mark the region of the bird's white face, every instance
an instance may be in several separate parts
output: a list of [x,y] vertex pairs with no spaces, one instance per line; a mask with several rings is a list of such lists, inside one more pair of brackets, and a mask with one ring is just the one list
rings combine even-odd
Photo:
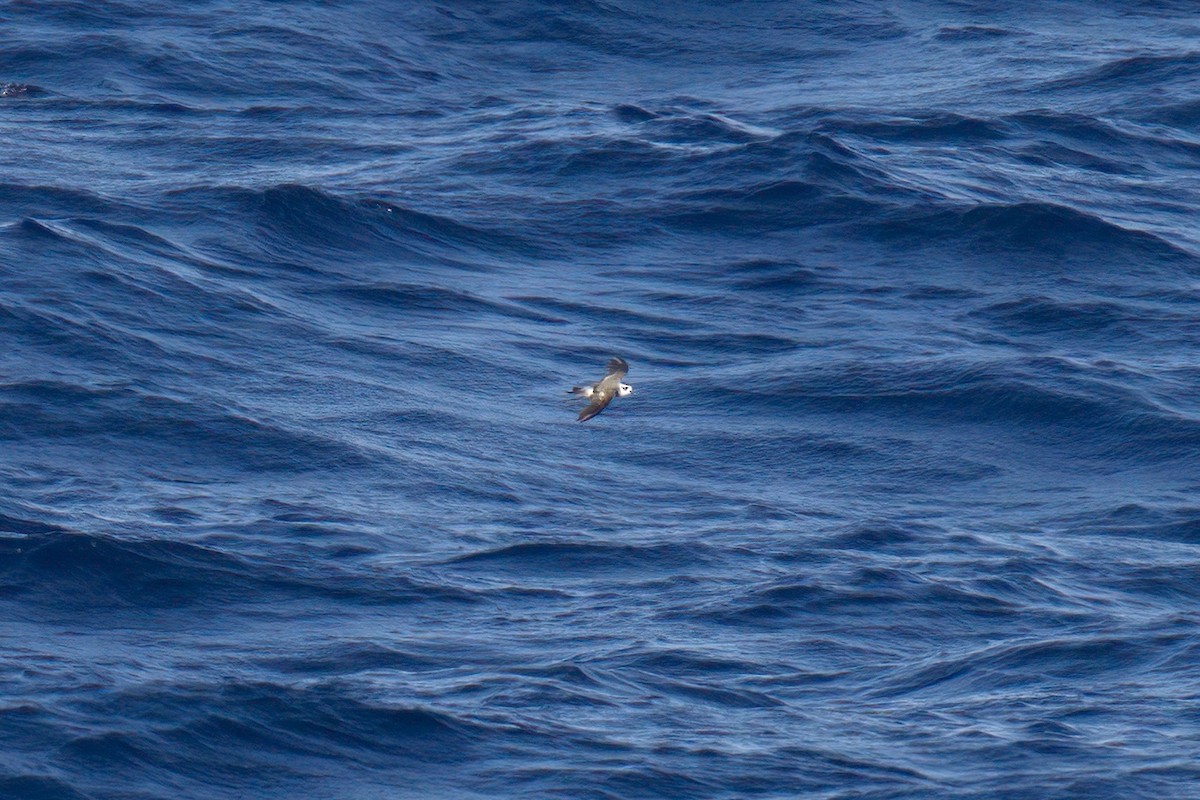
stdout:
[[622,383],[618,385],[618,396],[624,397],[632,393],[634,389],[630,385]]

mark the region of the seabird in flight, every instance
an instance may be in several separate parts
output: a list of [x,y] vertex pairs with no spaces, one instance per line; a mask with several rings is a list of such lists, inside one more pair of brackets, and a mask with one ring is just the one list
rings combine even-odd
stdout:
[[614,357],[607,364],[607,372],[602,380],[589,386],[575,386],[568,393],[580,395],[590,403],[579,412],[578,422],[587,421],[604,410],[615,396],[623,397],[632,393],[632,387],[620,381],[628,371],[628,365],[622,358]]

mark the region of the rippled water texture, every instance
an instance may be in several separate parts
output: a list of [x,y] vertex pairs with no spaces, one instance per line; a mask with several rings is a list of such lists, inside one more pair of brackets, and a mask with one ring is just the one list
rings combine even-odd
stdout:
[[[1200,21],[1188,3],[792,2],[76,2],[0,2],[0,798],[22,800],[175,800],[185,798],[855,798],[1185,798],[1200,784],[1200,476],[1200,258]],[[566,388],[598,378],[611,355],[627,358],[634,392],[583,425]]]

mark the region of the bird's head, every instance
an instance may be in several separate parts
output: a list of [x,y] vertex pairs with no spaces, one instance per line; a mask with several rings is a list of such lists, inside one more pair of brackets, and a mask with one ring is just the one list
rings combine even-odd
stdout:
[[627,384],[622,383],[618,385],[618,396],[625,397],[633,392],[633,387]]

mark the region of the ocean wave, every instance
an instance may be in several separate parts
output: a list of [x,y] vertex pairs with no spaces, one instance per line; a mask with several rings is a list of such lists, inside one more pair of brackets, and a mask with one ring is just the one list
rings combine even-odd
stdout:
[[66,530],[58,526],[41,521],[10,516],[6,514],[0,513],[0,532],[12,534],[25,535],[56,533],[64,532]]
[[[22,244],[33,241],[59,245],[61,253],[77,257],[83,271],[63,270],[66,275],[76,274],[91,281],[116,282],[128,291],[144,293],[143,298],[156,293],[163,300],[161,288],[156,292],[147,287],[152,283],[166,284],[171,290],[192,296],[205,295],[204,305],[220,303],[222,295],[234,295],[233,305],[245,308],[253,303],[249,294],[232,286],[202,287],[195,278],[198,273],[221,273],[234,276],[243,276],[249,273],[213,257],[198,253],[195,249],[139,226],[83,216],[69,216],[52,219],[25,217],[8,230],[9,240]],[[68,292],[73,288],[81,295],[87,294],[81,287],[67,287]],[[153,281],[145,280],[147,271],[153,272]],[[259,300],[259,311],[268,307]]]
[[1093,512],[1077,515],[1064,521],[1070,530],[1077,535],[1106,537],[1110,536],[1127,537],[1146,540],[1192,544],[1200,543],[1200,509],[1190,506],[1171,508],[1157,508],[1138,503],[1127,503],[1100,513]]
[[[194,719],[161,734],[181,747],[218,747],[233,756],[237,748],[249,745],[270,750],[318,755],[332,752],[370,752],[393,757],[402,754],[425,761],[454,760],[454,751],[470,744],[472,731],[487,734],[488,728],[446,713],[424,708],[356,698],[336,686],[292,686],[261,682],[209,687],[183,688],[169,694],[199,710]],[[152,707],[170,698],[157,696],[158,691],[126,692],[125,708]]]
[[718,230],[733,232],[788,230],[858,218],[878,217],[889,208],[887,204],[825,188],[817,183],[797,180],[782,180],[738,189],[705,190],[678,194],[660,206],[654,217],[661,224],[681,229]]
[[1123,674],[1134,674],[1154,668],[1155,654],[1164,646],[1169,649],[1185,644],[1184,637],[1176,636],[1161,637],[1140,636],[1061,638],[980,648],[957,657],[943,658],[906,670],[873,688],[872,694],[876,696],[910,695],[916,693],[949,691],[955,683],[962,689],[979,692],[993,691],[1009,685],[1016,675],[1043,675],[1048,682],[1071,681],[1082,672],[1090,675],[1093,680],[1119,680]]
[[1197,419],[1154,402],[1141,393],[1112,383],[1102,370],[1095,373],[1068,360],[1049,358],[977,365],[958,362],[930,363],[903,361],[885,365],[877,362],[855,362],[820,366],[795,377],[778,375],[763,380],[722,385],[722,390],[744,407],[748,402],[788,414],[800,411],[855,415],[881,415],[910,424],[990,424],[1015,432],[1037,429],[1044,436],[1063,437],[1075,451],[1097,448],[1113,459],[1153,460],[1164,464],[1179,458],[1190,459],[1189,450],[1199,430]]
[[599,573],[627,572],[640,573],[648,569],[669,570],[708,565],[714,556],[701,546],[674,544],[636,545],[620,546],[606,543],[540,542],[514,544],[491,550],[458,556],[450,563],[459,567],[482,566],[490,570],[525,572],[535,570],[540,572],[551,571],[557,574],[593,575]]
[[[462,715],[407,701],[390,701],[331,684],[295,685],[264,681],[240,683],[167,683],[114,691],[112,699],[90,702],[85,711],[97,720],[90,728],[61,735],[53,757],[58,764],[86,770],[90,777],[79,785],[102,793],[126,771],[133,768],[149,774],[172,774],[174,783],[201,791],[215,782],[252,779],[254,772],[269,771],[275,784],[295,785],[297,791],[308,791],[343,771],[343,759],[381,774],[437,764],[448,765],[483,746],[522,740],[522,732],[488,726]],[[431,791],[444,791],[456,782],[437,769],[418,782],[408,782]],[[160,717],[163,708],[186,710],[168,722]]]
[[394,606],[428,603],[468,604],[479,601],[470,592],[445,584],[427,583],[402,574],[384,574],[368,568],[328,565],[319,569],[296,568],[274,561],[237,555],[214,547],[162,539],[121,539],[103,535],[65,532],[26,532],[19,536],[0,538],[0,550],[7,554],[3,568],[7,598],[19,597],[26,607],[69,609],[84,606],[113,611],[205,607],[221,608],[231,604],[252,604],[269,595],[288,602],[305,599],[358,603],[373,606]]
[[696,617],[723,624],[775,628],[792,625],[808,614],[832,614],[857,620],[862,624],[888,616],[903,616],[903,626],[913,632],[940,627],[951,627],[964,632],[1001,626],[1021,615],[1022,605],[974,585],[956,585],[948,581],[929,580],[906,570],[882,567],[865,567],[837,583],[798,578],[781,580],[754,589],[728,601],[697,610]]
[[750,259],[731,263],[726,268],[726,275],[736,289],[767,292],[775,296],[813,293],[830,289],[830,283],[828,275],[817,269],[793,261],[764,259]]
[[965,142],[976,144],[1005,140],[1011,136],[1012,130],[1001,120],[975,117],[956,113],[943,113],[911,118],[877,119],[874,114],[870,119],[838,117],[822,122],[822,129],[868,137],[872,139],[905,143],[946,141],[961,147]]
[[1200,124],[1200,101],[1190,100],[1183,100],[1178,102],[1170,102],[1158,104],[1154,108],[1144,111],[1143,115],[1147,120],[1186,129],[1193,133],[1195,128]]
[[34,185],[6,182],[0,184],[0,208],[4,209],[4,215],[10,219],[48,217],[63,215],[108,214],[125,210],[132,206],[127,202],[78,186]]
[[973,316],[989,320],[1003,328],[1013,331],[1071,336],[1077,334],[1116,334],[1135,337],[1156,323],[1173,327],[1183,321],[1182,316],[1168,315],[1156,309],[1149,309],[1122,302],[1093,300],[1089,301],[1060,302],[1048,297],[1026,297],[992,304],[972,312]]
[[368,285],[339,286],[329,290],[329,294],[371,305],[378,305],[397,312],[424,311],[475,317],[487,314],[495,315],[506,319],[521,319],[550,324],[563,324],[567,321],[561,317],[539,313],[515,304],[493,301],[466,292],[453,290],[438,286],[426,286],[411,284],[376,283]]
[[1200,68],[1200,54],[1193,52],[1160,55],[1150,55],[1142,54],[1117,58],[1077,72],[1076,74],[1046,82],[1042,86],[1042,90],[1069,89],[1086,89],[1090,92],[1119,89],[1131,84],[1140,85],[1149,82],[1165,87],[1176,81],[1192,81]]
[[301,430],[284,424],[255,418],[249,412],[121,386],[104,387],[49,381],[26,381],[3,385],[4,399],[0,404],[0,429],[8,440],[46,437],[61,440],[125,442],[126,457],[186,460],[204,455],[210,464],[222,462],[234,469],[304,471],[315,469],[363,467],[387,458],[383,453],[364,449],[317,432]]
[[38,774],[0,776],[0,791],[14,798],[52,798],[56,800],[91,800],[87,796],[74,788],[69,781]]
[[994,39],[1018,35],[1023,32],[1018,30],[1001,26],[983,25],[945,25],[939,28],[934,37],[939,40],[952,42],[967,41],[989,41]]
[[1131,164],[1127,161],[1104,157],[1085,150],[1053,142],[1039,140],[1020,146],[1015,153],[1015,157],[1023,162],[1042,167],[1055,168],[1067,167],[1092,171],[1110,175],[1131,175],[1144,174],[1144,170],[1140,164]]
[[407,651],[373,642],[349,641],[323,647],[313,650],[291,654],[265,654],[258,660],[262,666],[289,675],[331,675],[344,676],[359,673],[386,670],[398,670],[409,672],[441,669],[443,665],[442,659],[431,655]]
[[342,198],[321,190],[301,185],[280,185],[261,190],[223,188],[174,190],[169,197],[190,207],[199,201],[225,211],[236,210],[258,227],[250,230],[252,238],[268,237],[271,246],[287,252],[299,247],[324,252],[352,251],[366,253],[382,249],[393,254],[451,254],[465,250],[491,252],[537,252],[534,244],[510,233],[477,228],[440,215],[410,209],[400,204],[372,198],[357,200]]
[[1169,260],[1194,260],[1195,256],[1185,249],[1150,232],[1117,224],[1097,215],[1066,206],[1042,202],[1022,202],[1007,204],[978,204],[966,208],[901,214],[899,219],[868,223],[866,227],[887,238],[950,240],[964,245],[1019,252],[1034,252],[1040,255],[1067,255],[1078,258],[1109,260],[1122,256],[1146,255]]

